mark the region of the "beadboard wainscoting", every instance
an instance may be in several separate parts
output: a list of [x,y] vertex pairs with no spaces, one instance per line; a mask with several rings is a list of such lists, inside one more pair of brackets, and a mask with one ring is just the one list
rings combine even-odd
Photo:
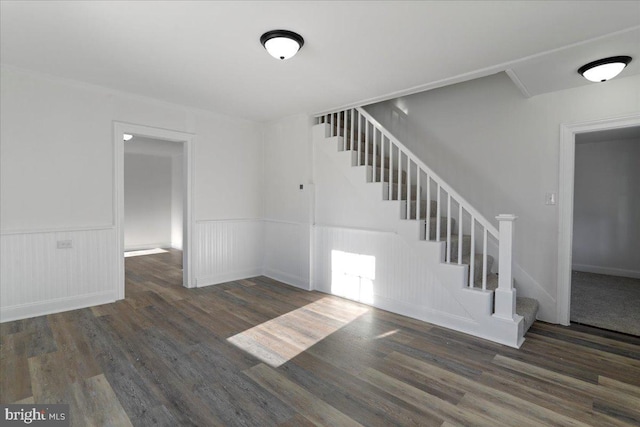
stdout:
[[196,251],[195,258],[196,286],[201,287],[261,275],[263,271],[264,237],[264,228],[262,219],[231,219],[227,220],[218,220],[196,221]]
[[[116,272],[115,231],[112,226],[98,228],[37,231],[2,232],[0,239],[0,322],[9,321],[116,301],[115,276]],[[70,243],[71,247],[58,249],[59,244],[63,246]]]
[[311,226],[307,223],[292,222],[269,219],[264,219],[265,235],[264,275],[290,285],[310,291],[310,265],[311,241]]
[[443,287],[428,266],[413,252],[411,248],[396,232],[358,229],[317,224],[314,228],[315,245],[314,250],[313,285],[316,290],[362,302],[386,310],[436,324],[456,326],[458,330],[472,329],[474,321],[460,304],[453,297],[451,292]]

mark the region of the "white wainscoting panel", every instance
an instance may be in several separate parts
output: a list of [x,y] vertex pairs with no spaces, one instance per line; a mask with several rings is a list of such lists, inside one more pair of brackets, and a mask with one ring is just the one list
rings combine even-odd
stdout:
[[264,237],[264,228],[262,219],[198,221],[196,227],[196,286],[200,287],[261,275],[263,271]]
[[264,274],[274,279],[306,290],[310,290],[310,263],[311,241],[311,226],[308,224],[265,219],[264,221],[265,235]]
[[[115,230],[111,227],[99,229],[4,233],[0,237],[0,321],[8,321],[116,301],[116,275]],[[71,248],[58,249],[59,241],[71,241]]]
[[313,285],[316,290],[360,301],[390,311],[427,321],[443,325],[470,321],[470,316],[454,298],[449,290],[442,286],[427,264],[418,258],[410,245],[393,232],[361,230],[338,227],[315,225],[314,230],[315,245],[314,250]]

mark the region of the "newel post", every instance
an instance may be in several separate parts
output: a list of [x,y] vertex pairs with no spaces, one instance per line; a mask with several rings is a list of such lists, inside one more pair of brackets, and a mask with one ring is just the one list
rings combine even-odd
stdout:
[[495,304],[494,315],[506,319],[514,319],[516,303],[516,291],[513,287],[513,245],[514,223],[518,216],[507,214],[502,214],[495,217],[499,222],[499,272],[498,287],[495,292]]

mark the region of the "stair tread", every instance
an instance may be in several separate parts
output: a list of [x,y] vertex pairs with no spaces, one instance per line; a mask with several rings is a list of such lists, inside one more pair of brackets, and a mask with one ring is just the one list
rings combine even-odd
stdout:
[[516,297],[516,313],[524,318],[524,333],[531,327],[535,320],[539,308],[539,304],[537,300],[532,298],[522,297]]

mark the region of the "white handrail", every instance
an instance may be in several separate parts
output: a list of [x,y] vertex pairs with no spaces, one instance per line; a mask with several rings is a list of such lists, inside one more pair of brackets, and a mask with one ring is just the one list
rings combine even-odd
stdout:
[[370,114],[360,107],[355,108],[361,114],[375,127],[394,144],[401,150],[405,152],[409,158],[414,161],[419,168],[423,170],[448,194],[461,204],[468,213],[473,217],[494,237],[499,241],[499,230],[494,226],[468,202],[454,190],[441,178],[423,162],[412,154],[410,150],[405,146],[401,142],[374,118]]

